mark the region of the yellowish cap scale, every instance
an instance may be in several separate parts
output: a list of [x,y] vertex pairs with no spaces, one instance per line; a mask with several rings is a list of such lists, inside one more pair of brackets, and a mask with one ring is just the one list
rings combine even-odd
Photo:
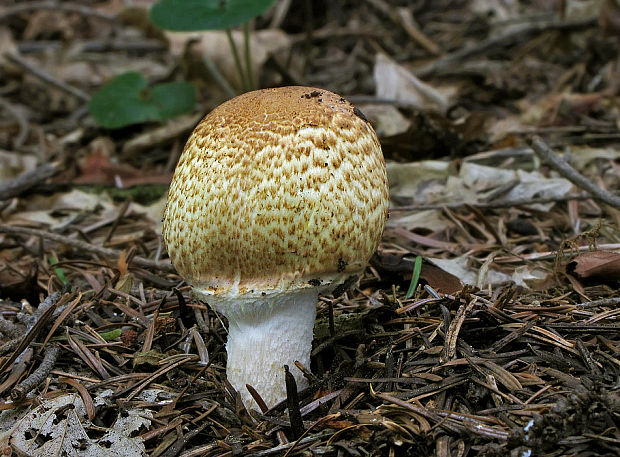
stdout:
[[[199,296],[229,318],[228,378],[238,390],[244,391],[245,383],[251,383],[271,406],[283,398],[283,363],[292,365],[296,359],[308,366],[316,301],[319,292],[328,292],[351,276],[361,274],[380,240],[388,213],[388,184],[384,160],[376,134],[361,112],[340,96],[325,90],[307,87],[284,87],[250,92],[229,100],[212,111],[197,126],[188,141],[175,171],[164,215],[163,234],[172,263]],[[305,306],[303,322],[291,322],[285,314]],[[302,349],[296,353],[281,343],[288,340]],[[254,374],[264,370],[273,372],[267,381]],[[255,354],[262,351],[270,353],[269,361]],[[281,334],[288,325],[296,331],[289,335]],[[280,341],[261,341],[266,333]],[[241,392],[247,406],[252,401],[248,394]],[[304,383],[301,373],[296,372],[297,382]],[[277,391],[264,393],[277,383]]]

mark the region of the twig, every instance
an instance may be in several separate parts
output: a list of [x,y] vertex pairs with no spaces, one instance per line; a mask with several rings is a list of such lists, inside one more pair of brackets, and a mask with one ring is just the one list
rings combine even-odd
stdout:
[[[144,133],[138,135],[125,142],[122,149],[123,155],[128,155],[172,141],[192,130],[204,115],[200,114],[191,114],[175,118],[162,126],[151,129]],[[178,159],[178,152],[176,148],[172,148],[171,158],[174,162],[171,167],[165,169],[170,171]],[[226,94],[231,98],[235,96],[234,89],[230,88],[231,92]]]
[[1,317],[0,318],[0,333],[11,338],[16,338],[22,335],[22,331],[19,326]]
[[365,0],[376,9],[380,11],[385,15],[390,18],[390,20],[405,31],[409,37],[419,44],[432,54],[438,54],[440,50],[439,46],[435,43],[416,27],[410,10],[406,8],[395,8],[383,0]]
[[597,24],[597,19],[588,19],[586,20],[564,21],[553,20],[549,21],[543,21],[530,23],[523,27],[512,30],[499,36],[495,36],[479,42],[475,45],[460,49],[437,60],[421,67],[411,70],[413,74],[419,77],[429,76],[437,71],[477,54],[482,54],[493,48],[507,46],[514,44],[529,38],[532,35],[547,32],[553,30],[577,29],[590,27]]
[[579,303],[574,305],[582,309],[593,307],[602,306],[611,306],[620,305],[620,298],[609,298],[605,299],[601,299],[593,301]]
[[53,162],[49,163],[46,163],[39,167],[23,174],[7,183],[0,185],[0,200],[5,200],[16,197],[31,188],[41,183],[58,172],[60,169],[60,162]]
[[393,207],[390,211],[413,211],[448,208],[449,209],[456,209],[468,206],[491,209],[498,208],[503,208],[527,205],[541,204],[566,201],[575,200],[586,200],[594,197],[589,194],[567,194],[569,195],[535,198],[529,198],[497,200],[490,202],[459,202],[439,204],[411,205]]
[[[309,36],[307,31],[290,35],[291,45],[298,45],[308,40],[311,42],[328,39],[333,39],[354,37],[373,38],[381,39],[388,35],[384,32],[378,31],[376,27],[363,26],[357,27],[335,27],[331,25],[328,25],[318,29],[313,29],[311,34]],[[306,18],[307,27],[312,26]]]
[[375,395],[389,404],[391,403],[412,411],[427,419],[434,421],[447,431],[453,433],[462,433],[466,430],[462,425],[443,421],[439,415],[431,411],[400,399],[385,393],[378,393]]
[[5,57],[44,82],[65,92],[83,101],[87,101],[91,98],[87,93],[64,82],[59,80],[50,74],[37,67],[26,59],[14,53],[6,53]]
[[14,15],[37,10],[47,10],[69,12],[82,14],[82,16],[95,18],[109,22],[112,22],[116,20],[115,16],[104,13],[90,7],[71,2],[50,0],[44,1],[24,2],[4,8],[4,9],[0,14],[0,22]]
[[161,454],[161,457],[169,457],[178,456],[179,454],[195,436],[199,434],[208,424],[209,426],[209,421],[205,421],[205,422],[196,428],[184,434],[182,432],[177,434],[177,438],[175,442],[168,448],[164,454]]
[[29,126],[28,122],[23,113],[4,98],[0,97],[0,106],[10,113],[15,119],[19,127],[19,132],[17,136],[14,140],[14,147],[18,149],[22,147],[28,136],[29,130]]
[[274,5],[272,9],[273,13],[268,29],[276,29],[281,28],[282,23],[289,11],[291,4],[292,0],[281,0]]
[[[41,230],[15,226],[0,224],[0,233],[5,233],[19,235],[35,236],[71,246],[79,250],[94,253],[103,257],[118,259],[122,251],[93,245],[83,241],[70,238],[66,236],[52,233]],[[139,256],[135,256],[131,259],[130,263],[140,267],[154,269],[165,272],[172,273],[176,271],[172,265],[167,263],[156,262]]]
[[39,319],[23,338],[15,340],[19,343],[13,353],[0,364],[0,376],[6,368],[12,365],[14,361],[18,358],[29,345],[37,336],[43,328],[47,325],[55,310],[55,303],[41,315]]
[[[190,362],[195,362],[199,360],[199,356],[191,354],[183,357],[178,360],[160,368],[139,384],[136,386],[129,386],[133,391],[123,400],[129,401],[142,391],[143,389],[156,379],[161,376],[175,368],[185,363]],[[119,396],[123,393],[120,392],[115,395]]]
[[289,443],[281,445],[268,449],[260,451],[253,453],[247,454],[247,457],[263,457],[272,455],[280,453],[282,451],[295,447],[313,442],[318,441],[333,434],[332,430],[319,432],[315,435],[311,435],[294,442]]
[[108,232],[104,238],[103,243],[104,244],[108,243],[111,239],[128,209],[131,200],[127,199],[122,205]]
[[[565,252],[552,251],[540,252],[510,256],[495,257],[493,261],[495,263],[510,263],[540,260],[547,260],[555,258],[559,255],[566,257],[572,257],[575,252],[582,252],[591,250],[591,246],[580,246],[576,248],[572,248],[570,252],[564,253]],[[598,250],[608,250],[615,251],[620,250],[620,243],[613,243],[608,244],[598,244]]]
[[592,197],[615,208],[620,209],[620,198],[605,190],[600,188],[579,173],[560,157],[554,153],[548,145],[538,136],[534,136],[531,140],[531,146],[539,157],[559,173],[574,184],[592,194]]
[[0,356],[2,356],[9,353],[14,351],[18,347],[22,340],[20,336],[10,340],[0,345]]
[[[139,53],[160,52],[166,49],[165,45],[160,41],[152,39],[136,39],[130,40],[109,39],[97,40],[72,41],[73,48],[82,52],[100,53],[105,52],[117,51]],[[59,40],[24,40],[17,43],[17,48],[20,54],[24,54],[57,51],[63,48],[64,43]]]
[[50,345],[46,350],[42,361],[40,365],[33,373],[12,389],[10,396],[13,401],[20,401],[24,399],[28,393],[34,389],[45,380],[53,368],[60,353],[60,348],[56,345]]
[[64,292],[58,291],[51,294],[42,301],[39,305],[34,313],[30,315],[27,315],[23,313],[19,313],[18,316],[23,322],[26,327],[29,331],[38,321],[41,317],[49,308],[54,306],[58,303],[62,296]]

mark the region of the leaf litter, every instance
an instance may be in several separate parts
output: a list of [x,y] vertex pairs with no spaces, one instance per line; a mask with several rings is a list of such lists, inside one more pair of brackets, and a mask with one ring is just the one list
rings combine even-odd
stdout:
[[[616,456],[620,448],[618,383],[620,370],[619,288],[620,212],[614,202],[620,187],[617,56],[620,10],[614,1],[524,2],[394,2],[371,0],[362,3],[334,2],[308,16],[284,1],[256,20],[252,49],[261,85],[306,84],[333,89],[355,102],[377,128],[388,163],[391,193],[390,219],[380,248],[357,287],[337,297],[322,297],[319,303],[309,388],[299,393],[300,410],[288,412],[285,402],[267,411],[245,411],[225,377],[226,324],[205,305],[196,301],[169,264],[158,226],[170,176],[186,137],[196,120],[223,100],[223,90],[204,74],[205,59],[216,60],[234,89],[238,88],[233,61],[211,39],[193,44],[180,34],[163,34],[144,21],[149,0],[126,9],[123,2],[9,2],[0,7],[1,69],[5,77],[0,90],[0,449],[6,455],[132,455],[173,456],[293,455]],[[100,129],[85,112],[86,99],[107,79],[131,71],[141,71],[150,83],[189,81],[197,87],[198,106],[191,115],[114,131]],[[415,291],[407,298],[417,256],[424,258]]]

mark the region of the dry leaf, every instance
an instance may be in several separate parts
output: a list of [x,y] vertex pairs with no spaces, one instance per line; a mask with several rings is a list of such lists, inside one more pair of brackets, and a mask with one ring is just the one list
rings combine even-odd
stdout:
[[[7,151],[3,150],[0,150],[0,185],[8,182],[14,179],[21,174],[34,170],[37,165],[37,158],[33,155]],[[0,43],[2,40],[1,35],[0,37]]]
[[43,224],[48,226],[53,230],[63,228],[80,218],[83,214],[98,212],[101,218],[117,216],[118,211],[107,194],[94,194],[75,189],[69,192],[46,195],[36,195],[20,202],[19,211],[6,216],[6,221],[17,225]]
[[433,265],[423,264],[420,274],[420,279],[424,281],[436,291],[447,294],[455,294],[463,289],[463,284],[459,279],[459,278]]
[[455,169],[455,165],[445,161],[435,161],[427,160],[408,163],[401,163],[389,162],[386,164],[391,198],[413,198],[417,204],[426,203],[434,203],[442,200],[438,198],[445,187],[445,180],[451,175],[456,173]]
[[578,277],[583,279],[590,278],[594,278],[602,280],[620,280],[620,253],[608,251],[594,251],[583,253],[569,263],[567,267],[569,271],[573,273]]
[[451,103],[451,98],[456,92],[454,88],[445,88],[439,89],[423,82],[406,69],[382,53],[378,53],[375,58],[374,76],[377,98],[395,101],[410,105],[416,109],[436,111],[445,114]]
[[358,107],[370,121],[374,128],[377,134],[381,138],[390,137],[404,133],[410,128],[411,123],[394,105],[386,104],[360,104]]
[[[152,413],[146,409],[127,409],[124,415],[120,415],[108,430],[93,430],[93,426],[88,419],[82,398],[77,394],[65,394],[52,399],[44,399],[39,406],[26,414],[18,421],[11,436],[11,444],[18,453],[35,457],[42,457],[54,455],[67,455],[89,457],[105,457],[114,455],[133,456],[145,456],[145,446],[140,436],[133,437],[141,428],[149,426]],[[113,391],[107,391],[95,399],[95,406],[104,406],[103,394],[110,396]]]

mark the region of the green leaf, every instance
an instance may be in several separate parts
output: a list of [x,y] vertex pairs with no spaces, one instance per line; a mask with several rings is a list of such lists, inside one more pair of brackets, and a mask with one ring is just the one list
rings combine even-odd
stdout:
[[113,129],[144,122],[165,120],[192,109],[195,102],[195,93],[192,85],[185,82],[164,83],[154,86],[151,90],[147,90],[147,82],[142,74],[134,72],[128,72],[118,76],[101,87],[92,97],[88,106],[90,112],[98,124],[106,128]]
[[120,75],[102,86],[92,97],[89,103],[89,110],[98,124],[104,127],[113,129],[133,124],[158,119],[158,109],[149,103],[141,97],[141,91],[147,87],[147,81],[140,73],[130,72]]
[[413,272],[411,282],[408,290],[406,296],[406,300],[412,297],[417,287],[421,270],[422,262],[422,256],[417,256],[415,260]]
[[150,93],[152,102],[158,109],[162,120],[174,117],[184,113],[192,109],[195,103],[195,92],[194,88],[190,83],[184,82],[171,82],[157,85],[153,87]]
[[159,0],[151,9],[150,14],[152,22],[163,29],[178,31],[218,30],[229,28],[243,23],[263,13],[273,4],[275,0]]
[[116,339],[120,337],[122,333],[122,331],[119,327],[119,329],[115,329],[110,331],[104,332],[99,333],[99,337],[100,336],[107,342],[109,342]]
[[[63,270],[60,268],[53,268],[54,272],[63,285],[66,285],[67,283],[68,282]],[[52,266],[58,263],[58,260],[54,257],[49,257],[48,260],[49,264]]]

